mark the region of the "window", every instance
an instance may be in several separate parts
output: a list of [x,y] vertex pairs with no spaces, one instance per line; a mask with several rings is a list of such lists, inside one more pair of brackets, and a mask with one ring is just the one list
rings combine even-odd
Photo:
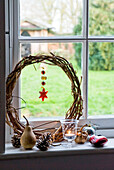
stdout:
[[[20,56],[24,57],[23,48],[27,55],[32,52],[32,48],[33,46],[41,50],[46,50],[48,45],[48,50],[54,47],[55,50],[58,45],[63,46],[63,50],[65,52],[69,51],[70,45],[71,43],[71,50],[75,48],[78,52],[78,56],[76,53],[76,64],[73,62],[74,66],[77,64],[79,68],[82,66],[78,74],[82,74],[83,80],[82,88],[84,104],[83,117],[80,121],[80,124],[84,124],[85,122],[89,122],[98,125],[99,131],[102,130],[102,134],[107,134],[108,130],[106,129],[114,129],[114,124],[113,95],[113,81],[112,77],[114,68],[113,50],[114,42],[112,22],[113,10],[113,1],[109,0],[103,0],[102,2],[97,0],[89,0],[63,1],[59,1],[57,10],[57,1],[50,0],[50,7],[47,0],[45,2],[41,0],[36,3],[35,0],[31,2],[31,6],[29,6],[28,0],[18,0],[10,1],[6,0],[6,7],[9,11],[6,12],[6,27],[8,30],[6,36],[7,53],[9,56],[7,62],[7,74],[11,71],[13,67],[19,60]],[[18,83],[15,92],[15,96],[20,96],[20,86]],[[33,9],[39,7],[39,3],[41,8],[41,13],[36,15]],[[17,108],[21,101],[15,100]],[[30,22],[30,14],[34,20],[34,22]],[[113,136],[114,134],[109,132],[107,136]],[[47,25],[44,24],[47,19],[49,24]],[[21,26],[20,28],[20,21],[24,20]],[[50,8],[52,4],[53,8]],[[23,10],[24,7],[27,10]],[[24,15],[27,17],[24,19]],[[21,4],[24,3],[24,6]]]

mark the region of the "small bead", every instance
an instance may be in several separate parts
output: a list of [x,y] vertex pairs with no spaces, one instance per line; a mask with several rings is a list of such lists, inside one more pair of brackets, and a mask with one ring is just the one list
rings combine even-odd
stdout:
[[48,78],[45,76],[41,76],[42,81],[43,80],[46,80]]
[[41,70],[41,74],[45,74],[45,73],[44,69],[42,72]]
[[45,85],[46,83],[44,81],[40,84]]

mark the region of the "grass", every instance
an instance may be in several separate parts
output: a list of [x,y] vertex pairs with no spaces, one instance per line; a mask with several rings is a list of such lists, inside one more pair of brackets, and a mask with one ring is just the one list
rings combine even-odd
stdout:
[[[64,116],[66,112],[69,108],[73,100],[73,98],[71,95],[71,86],[69,78],[66,75],[59,67],[55,66],[49,66],[48,64],[46,71],[47,78],[46,82],[45,89],[48,90],[48,95],[47,93],[48,98],[43,103],[39,97],[39,91],[41,91],[41,79],[39,64],[35,64],[35,65],[37,69],[37,72],[32,65],[27,67],[23,69],[21,76],[21,90],[21,95],[23,99],[27,102],[27,107],[24,109],[22,109],[22,114],[29,116],[42,117]],[[89,99],[88,103],[89,107],[89,114],[92,115],[114,114],[113,110],[114,96],[113,86],[114,82],[113,77],[114,71],[89,71],[89,93],[88,95]],[[79,69],[78,72],[79,76],[81,75],[81,71]],[[74,61],[74,65],[76,68],[76,64]],[[23,101],[22,104],[23,106]]]
[[99,115],[110,114],[114,114],[114,90],[113,85],[114,87],[114,81],[113,77],[114,75],[114,71],[89,71],[89,87],[88,100],[89,114],[92,115]]

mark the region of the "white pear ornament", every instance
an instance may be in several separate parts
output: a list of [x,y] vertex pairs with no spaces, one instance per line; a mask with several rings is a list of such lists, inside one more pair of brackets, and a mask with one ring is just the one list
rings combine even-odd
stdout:
[[23,149],[32,149],[36,143],[36,139],[35,135],[32,130],[32,128],[31,128],[27,119],[24,115],[23,117],[24,117],[26,121],[26,125],[23,133],[20,140],[21,146],[25,148]]

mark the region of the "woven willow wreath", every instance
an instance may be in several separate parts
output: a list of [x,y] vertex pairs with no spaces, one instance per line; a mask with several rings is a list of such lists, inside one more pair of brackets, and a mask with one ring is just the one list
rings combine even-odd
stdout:
[[[48,54],[50,55],[41,54],[34,56],[25,57],[20,61],[17,64],[12,72],[8,75],[6,83],[6,122],[12,129],[13,127],[14,132],[21,136],[24,130],[25,126],[25,125],[22,124],[19,119],[18,112],[14,106],[12,106],[12,94],[17,81],[20,75],[23,68],[29,65],[42,62],[47,64],[50,65],[55,65],[60,67],[66,74],[70,80],[71,82],[71,90],[74,100],[71,106],[68,110],[65,117],[67,119],[77,119],[77,120],[82,116],[82,112],[83,106],[82,107],[83,101],[82,101],[80,85],[81,83],[76,75],[76,73],[71,63],[68,62],[65,58],[58,56],[56,56],[52,53]],[[63,137],[62,132],[62,130],[61,125],[57,131],[56,128],[53,134],[53,137],[55,141],[61,141]],[[33,127],[33,131],[36,136],[37,139],[41,133],[38,129],[39,126],[35,126],[37,127]],[[50,121],[50,122],[44,124],[47,124],[52,122],[54,121]],[[45,131],[44,129],[43,134]]]

